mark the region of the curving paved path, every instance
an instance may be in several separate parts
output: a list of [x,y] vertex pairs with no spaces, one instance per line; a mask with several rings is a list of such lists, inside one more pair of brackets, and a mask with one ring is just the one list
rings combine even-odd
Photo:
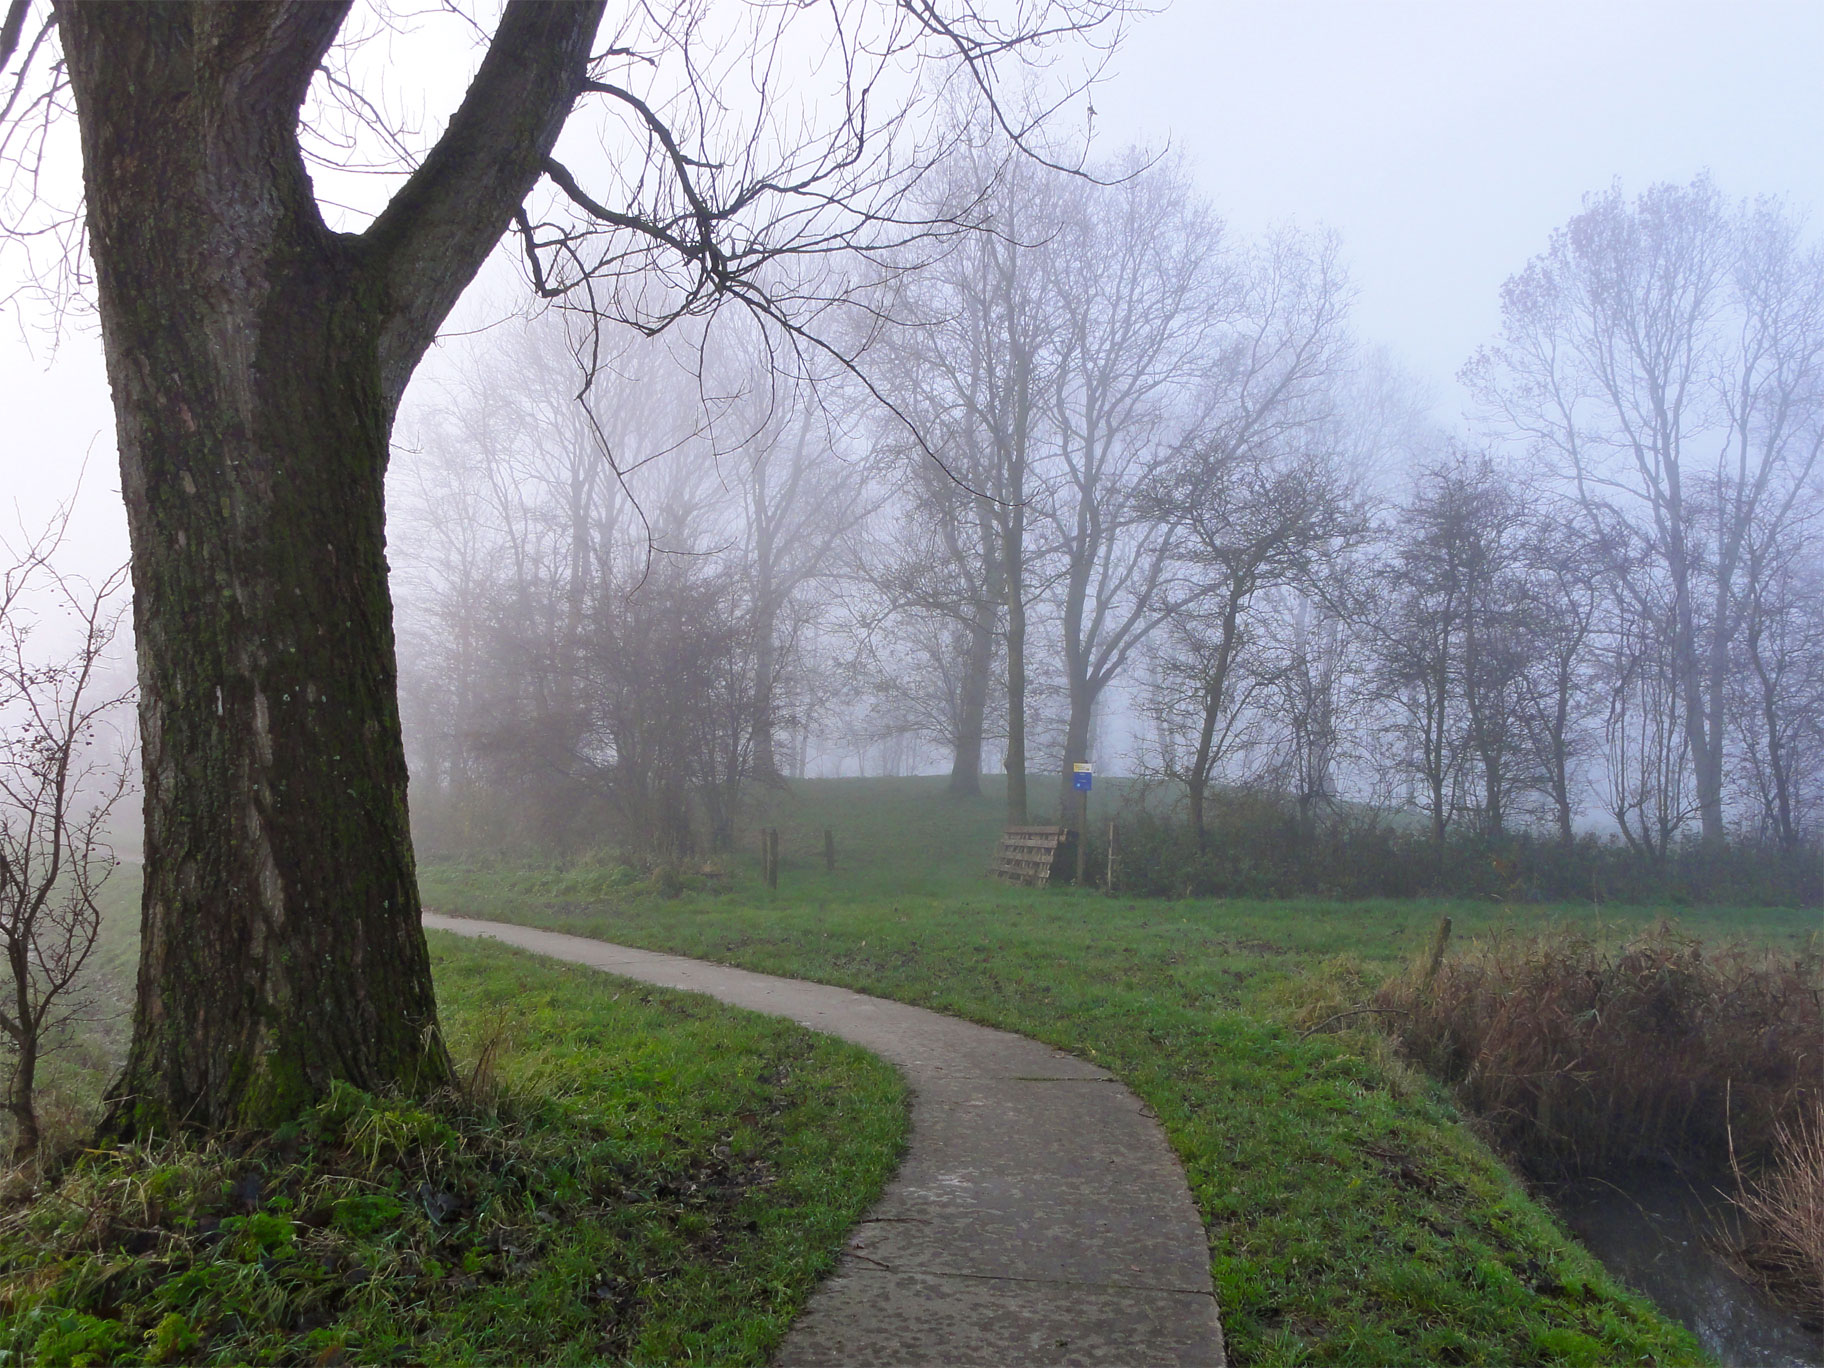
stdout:
[[912,1124],[906,1156],[879,1201],[853,1232],[835,1271],[814,1293],[775,1357],[777,1368],[1024,1368],[1028,1365],[1219,1368],[1225,1361],[1204,1233],[1180,1166],[1150,1112],[1106,1071],[1030,1039],[851,991],[525,927],[425,914],[425,927],[492,939],[658,985],[703,993],[739,1007],[782,1016],[862,1045],[899,1067],[912,1087]]

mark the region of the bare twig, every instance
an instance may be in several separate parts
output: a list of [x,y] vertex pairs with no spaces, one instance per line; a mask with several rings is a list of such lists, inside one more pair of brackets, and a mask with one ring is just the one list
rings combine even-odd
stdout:
[[1382,1007],[1365,1006],[1334,1014],[1300,1034],[1301,1041],[1342,1020],[1368,1014],[1411,1016],[1411,1012],[1405,1009]]

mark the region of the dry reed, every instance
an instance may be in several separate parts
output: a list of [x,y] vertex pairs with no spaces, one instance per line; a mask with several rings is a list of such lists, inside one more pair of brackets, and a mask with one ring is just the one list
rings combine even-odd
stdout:
[[1707,947],[1664,924],[1613,950],[1569,929],[1480,941],[1452,956],[1430,955],[1384,987],[1376,1005],[1401,1011],[1397,1029],[1408,1055],[1455,1087],[1503,1147],[1540,1175],[1596,1173],[1633,1162],[1659,1160],[1720,1170],[1726,1167],[1730,1129],[1744,1153],[1758,1158],[1775,1152],[1779,1129],[1819,1103],[1824,1075],[1824,1030],[1818,956],[1812,952],[1782,955],[1735,946]]
[[1776,1125],[1772,1155],[1758,1177],[1745,1179],[1737,1168],[1734,1201],[1747,1220],[1748,1235],[1736,1253],[1750,1274],[1790,1303],[1811,1328],[1824,1330],[1824,1100],[1814,1099],[1807,1113]]

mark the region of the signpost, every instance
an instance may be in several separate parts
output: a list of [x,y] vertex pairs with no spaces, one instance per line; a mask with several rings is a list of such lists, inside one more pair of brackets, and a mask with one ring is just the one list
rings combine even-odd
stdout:
[[1071,779],[1073,790],[1080,795],[1077,801],[1079,812],[1075,879],[1079,887],[1086,882],[1087,864],[1088,799],[1093,784],[1093,767],[1088,761],[1073,762]]

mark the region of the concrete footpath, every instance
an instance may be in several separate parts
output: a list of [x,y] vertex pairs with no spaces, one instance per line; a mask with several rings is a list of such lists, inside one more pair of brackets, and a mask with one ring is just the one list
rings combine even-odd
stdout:
[[851,991],[535,929],[426,913],[425,927],[492,939],[656,985],[703,993],[735,1006],[782,1016],[861,1045],[897,1066],[912,1087],[911,1131],[905,1158],[881,1198],[852,1233],[835,1272],[816,1290],[774,1359],[779,1368],[1024,1368],[1028,1365],[1219,1368],[1225,1361],[1203,1230],[1179,1164],[1157,1123],[1133,1095],[1104,1070],[1024,1037]]

